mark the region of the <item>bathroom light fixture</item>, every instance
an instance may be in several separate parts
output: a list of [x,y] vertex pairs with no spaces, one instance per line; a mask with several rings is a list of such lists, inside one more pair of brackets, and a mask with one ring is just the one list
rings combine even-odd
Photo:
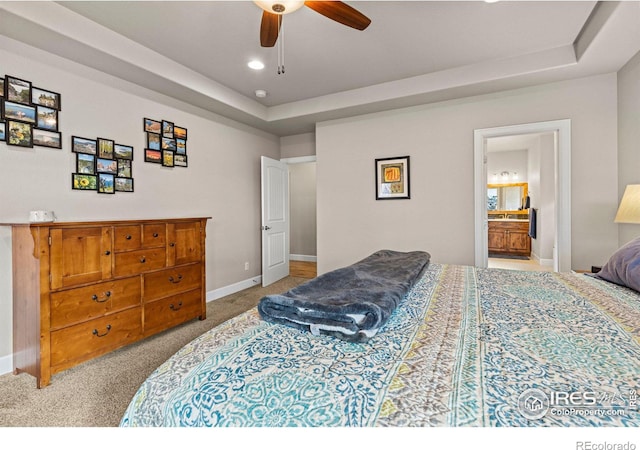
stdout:
[[259,89],[255,91],[255,93],[256,97],[261,98],[265,98],[267,95],[267,91],[265,90]]
[[248,65],[248,67],[254,70],[260,70],[264,69],[265,65],[261,61],[257,60],[251,60],[247,65]]

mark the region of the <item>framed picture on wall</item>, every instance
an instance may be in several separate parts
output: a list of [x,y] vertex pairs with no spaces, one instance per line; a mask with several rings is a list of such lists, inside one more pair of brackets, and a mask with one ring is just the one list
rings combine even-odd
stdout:
[[134,150],[132,146],[118,144],[114,144],[114,155],[116,159],[122,159],[133,160],[133,150]]
[[162,136],[168,138],[174,138],[174,124],[175,123],[164,120],[162,120]]
[[61,137],[61,133],[56,131],[52,131],[44,130],[37,128],[33,128],[33,145],[60,149],[62,148]]
[[52,131],[58,131],[58,111],[55,109],[43,106],[36,106],[37,114],[37,127],[41,129]]
[[161,136],[158,134],[151,133],[147,133],[147,148],[153,150],[161,150]]
[[0,78],[0,97],[4,97],[4,78]]
[[77,190],[97,190],[97,176],[89,174],[84,174],[72,173],[72,189]]
[[54,109],[60,111],[61,109],[61,98],[60,94],[50,91],[35,87],[32,87],[31,99],[31,103],[35,105],[42,106]]
[[111,194],[115,194],[115,176],[112,174],[102,173],[98,173],[98,193]]
[[119,192],[132,192],[134,191],[133,184],[133,178],[121,177],[116,177],[115,180],[115,190]]
[[187,156],[188,155],[176,154],[174,156],[174,165],[177,167],[188,167]]
[[78,153],[76,155],[76,170],[77,174],[84,174],[95,175],[96,171],[96,159],[95,155]]
[[162,155],[161,151],[157,150],[155,150],[145,149],[145,162],[148,162],[160,164],[162,163]]
[[17,146],[33,148],[33,141],[32,126],[31,124],[10,120],[6,121],[6,134],[7,136],[6,140],[7,144]]
[[123,159],[118,159],[117,162],[117,176],[120,177],[131,178],[132,176],[132,168],[131,164],[132,162],[131,160]]
[[375,159],[376,198],[376,200],[397,199],[410,199],[409,161],[410,156]]
[[114,141],[109,139],[99,138],[97,139],[98,145],[98,157],[105,159],[114,159]]
[[78,153],[82,153],[96,155],[97,151],[97,140],[89,139],[77,136],[72,136],[72,151]]
[[162,133],[162,125],[160,121],[153,120],[148,118],[144,118],[144,131],[149,133],[160,134]]
[[4,121],[0,121],[0,141],[5,141],[6,139],[6,125]]
[[174,152],[170,150],[163,150],[162,153],[162,165],[166,167],[173,167],[175,166],[174,159]]
[[177,139],[181,139],[186,140],[187,138],[187,129],[182,127],[174,126],[174,137]]
[[4,119],[10,119],[28,123],[32,124],[36,124],[36,108],[32,106],[22,104],[11,101],[5,100],[4,102],[2,114]]
[[31,92],[32,86],[31,82],[7,75],[6,74],[4,82],[4,96],[7,101],[30,105],[31,101]]

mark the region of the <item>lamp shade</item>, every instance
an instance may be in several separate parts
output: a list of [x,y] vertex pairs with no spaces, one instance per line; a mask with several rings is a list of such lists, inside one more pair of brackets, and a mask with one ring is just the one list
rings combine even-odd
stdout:
[[640,223],[640,185],[627,185],[616,215],[614,222],[617,223]]

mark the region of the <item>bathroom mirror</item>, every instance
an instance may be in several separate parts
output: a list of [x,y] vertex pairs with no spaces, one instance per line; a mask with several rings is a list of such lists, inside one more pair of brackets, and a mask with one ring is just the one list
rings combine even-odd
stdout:
[[526,198],[528,194],[528,183],[509,183],[507,184],[487,184],[487,207],[488,211],[500,211],[505,212],[518,211],[524,209]]

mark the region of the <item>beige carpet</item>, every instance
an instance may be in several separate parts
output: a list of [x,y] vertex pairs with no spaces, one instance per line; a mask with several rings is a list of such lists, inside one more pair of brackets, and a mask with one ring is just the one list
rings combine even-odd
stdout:
[[259,286],[207,303],[207,319],[203,321],[196,320],[62,372],[53,376],[51,384],[44,389],[37,389],[35,378],[27,374],[7,374],[0,376],[0,427],[117,427],[131,399],[144,380],[162,363],[188,342],[213,327],[255,306],[263,295],[283,292],[308,280],[304,278],[288,277],[265,288]]

